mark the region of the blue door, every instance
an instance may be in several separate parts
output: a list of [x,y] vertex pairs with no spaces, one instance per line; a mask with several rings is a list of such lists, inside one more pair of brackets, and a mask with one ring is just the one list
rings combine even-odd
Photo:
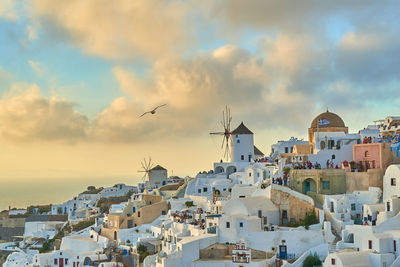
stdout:
[[279,258],[282,259],[287,259],[287,246],[285,245],[279,245]]
[[305,183],[305,194],[310,191],[310,182],[308,181],[306,182]]

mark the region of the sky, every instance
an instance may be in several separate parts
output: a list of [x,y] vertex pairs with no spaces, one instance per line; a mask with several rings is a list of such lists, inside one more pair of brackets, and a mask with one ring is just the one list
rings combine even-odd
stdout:
[[[29,186],[39,181],[57,184],[124,180],[138,181],[141,160],[148,157],[167,168],[170,174],[193,177],[198,171],[212,169],[212,163],[222,158],[221,138],[209,136],[209,132],[221,130],[220,121],[224,107],[229,106],[233,117],[232,129],[243,121],[255,134],[255,143],[264,153],[269,154],[271,143],[292,137],[307,138],[307,130],[313,118],[327,109],[341,116],[351,131],[356,132],[376,120],[391,115],[399,115],[400,23],[400,10],[398,1],[352,0],[323,1],[315,0],[290,1],[256,0],[137,0],[85,0],[0,0],[0,182],[4,190],[11,183]],[[138,118],[144,111],[163,103],[168,104],[155,115]]]

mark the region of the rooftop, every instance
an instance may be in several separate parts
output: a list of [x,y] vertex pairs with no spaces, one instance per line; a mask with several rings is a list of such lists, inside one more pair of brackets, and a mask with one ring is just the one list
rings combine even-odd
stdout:
[[341,117],[334,113],[328,111],[328,110],[325,112],[320,114],[316,117],[314,119],[311,124],[310,128],[319,128],[338,127],[346,127],[344,122]]
[[237,135],[248,134],[252,134],[254,133],[250,131],[243,123],[242,121],[241,123],[236,129],[231,132],[232,135]]

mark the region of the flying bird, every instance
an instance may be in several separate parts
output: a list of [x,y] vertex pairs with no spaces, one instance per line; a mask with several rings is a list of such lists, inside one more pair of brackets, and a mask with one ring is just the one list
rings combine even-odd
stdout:
[[161,105],[160,105],[154,108],[153,110],[149,111],[148,111],[144,113],[140,116],[139,117],[139,118],[142,117],[147,114],[155,114],[157,109],[161,107],[165,106],[168,104],[163,104]]

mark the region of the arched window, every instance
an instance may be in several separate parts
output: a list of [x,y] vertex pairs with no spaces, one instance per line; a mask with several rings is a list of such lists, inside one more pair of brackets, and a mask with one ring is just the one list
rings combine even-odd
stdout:
[[325,143],[326,142],[322,141],[320,143],[320,148],[322,151],[325,147]]

